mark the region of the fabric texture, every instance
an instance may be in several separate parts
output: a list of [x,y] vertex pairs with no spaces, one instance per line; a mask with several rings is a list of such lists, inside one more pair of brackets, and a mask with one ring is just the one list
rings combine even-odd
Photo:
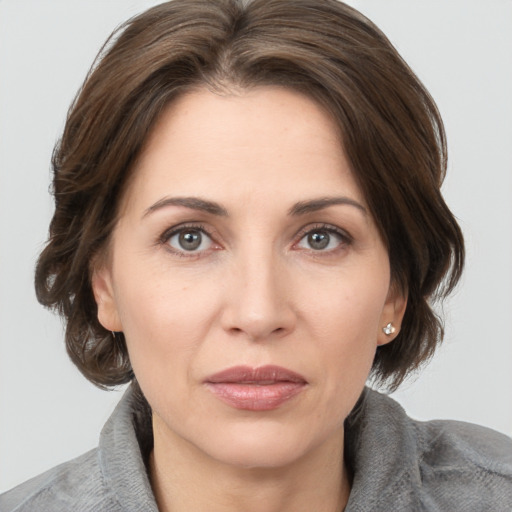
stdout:
[[[489,429],[461,422],[449,421],[420,422],[410,419],[394,400],[373,390],[365,389],[355,414],[346,423],[346,458],[353,475],[353,485],[345,512],[484,512],[512,512],[512,439]],[[158,512],[147,474],[145,460],[152,441],[149,413],[142,413],[132,388],[129,388],[101,432],[99,446],[78,458],[56,467],[0,496],[0,512]]]

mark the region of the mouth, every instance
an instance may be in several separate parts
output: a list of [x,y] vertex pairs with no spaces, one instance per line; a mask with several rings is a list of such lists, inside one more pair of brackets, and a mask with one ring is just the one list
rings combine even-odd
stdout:
[[297,373],[282,367],[271,365],[267,365],[256,368],[245,366],[238,366],[227,369],[209,376],[204,382],[208,390],[222,401],[234,408],[253,411],[267,411],[276,409],[296,396],[308,386],[305,378]]

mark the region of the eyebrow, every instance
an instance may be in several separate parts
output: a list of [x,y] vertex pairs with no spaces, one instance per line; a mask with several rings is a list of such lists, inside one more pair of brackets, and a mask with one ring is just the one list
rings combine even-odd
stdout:
[[367,209],[361,204],[353,199],[343,196],[338,197],[327,197],[298,202],[289,210],[288,214],[292,216],[299,216],[324,209],[334,205],[347,205],[352,206],[360,210],[365,215],[367,215]]
[[227,210],[217,203],[215,202],[195,197],[165,197],[155,203],[145,210],[143,217],[145,217],[155,211],[168,206],[180,206],[195,210],[207,212],[207,213],[220,216],[227,216],[228,214]]
[[[213,215],[222,216],[228,216],[228,211],[216,202],[196,197],[163,197],[144,211],[143,218],[157,210],[170,206],[180,206],[195,210],[206,212]],[[326,197],[303,201],[298,202],[289,209],[288,215],[293,216],[299,216],[318,211],[334,205],[348,205],[356,208],[366,215],[367,211],[363,205],[353,199],[343,196],[338,197]]]

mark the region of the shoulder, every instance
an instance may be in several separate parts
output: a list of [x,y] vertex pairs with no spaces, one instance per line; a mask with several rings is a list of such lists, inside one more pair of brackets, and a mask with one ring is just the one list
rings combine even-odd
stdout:
[[468,466],[498,473],[512,475],[512,439],[505,435],[485,427],[465,422],[444,420],[438,420],[423,422],[411,420],[413,426],[416,432],[419,445],[422,451],[423,461],[433,467],[441,469],[447,465],[464,467]]
[[158,511],[147,474],[141,446],[147,451],[152,444],[151,418],[149,406],[142,408],[138,406],[140,398],[134,391],[133,387],[129,387],[102,430],[98,447],[77,458],[56,467],[28,481],[0,496],[0,512],[99,512]]
[[423,491],[428,498],[442,504],[452,510],[457,510],[462,499],[471,503],[480,503],[486,507],[494,506],[493,510],[505,510],[512,505],[512,439],[491,429],[463,422],[438,420],[427,422],[410,421],[416,433],[418,449],[418,464]]
[[490,429],[463,422],[439,420],[424,422],[411,419],[399,404],[391,398],[367,388],[361,400],[347,432],[349,455],[354,472],[353,496],[350,510],[395,511],[419,510],[433,512],[444,511],[479,512],[486,509],[495,512],[510,512],[512,504],[512,439]]
[[5,512],[61,512],[73,510],[74,512],[111,511],[117,510],[115,502],[103,480],[98,450],[94,449],[77,458],[49,470],[14,488],[0,496],[0,511]]

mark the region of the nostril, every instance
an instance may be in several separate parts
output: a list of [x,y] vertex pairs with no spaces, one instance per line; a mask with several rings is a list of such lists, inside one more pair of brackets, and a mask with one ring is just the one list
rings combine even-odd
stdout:
[[265,329],[248,328],[234,327],[234,326],[229,329],[232,335],[238,336],[243,335],[255,341],[257,340],[261,340],[276,336],[280,337],[286,333],[287,329],[284,327],[279,327],[274,329],[264,330]]

